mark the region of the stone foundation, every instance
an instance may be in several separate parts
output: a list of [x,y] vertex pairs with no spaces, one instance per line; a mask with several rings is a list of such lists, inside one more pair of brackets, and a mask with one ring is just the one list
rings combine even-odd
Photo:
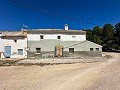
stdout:
[[[63,53],[63,57],[58,57],[60,58],[72,58],[70,59],[75,58],[84,58],[97,57],[102,57],[102,53],[99,51],[76,51],[73,53],[69,53],[68,51],[64,51]],[[35,52],[28,52],[28,59],[36,59],[49,58],[58,58],[56,57],[54,57],[54,51],[48,51],[50,52],[45,51],[40,53],[39,54]]]

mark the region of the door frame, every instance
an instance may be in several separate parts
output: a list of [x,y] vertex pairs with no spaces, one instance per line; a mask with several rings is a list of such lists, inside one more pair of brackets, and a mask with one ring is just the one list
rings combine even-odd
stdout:
[[[10,58],[11,55],[11,46],[4,46],[4,57],[6,58]],[[10,47],[8,50],[10,51],[5,50],[9,47]]]

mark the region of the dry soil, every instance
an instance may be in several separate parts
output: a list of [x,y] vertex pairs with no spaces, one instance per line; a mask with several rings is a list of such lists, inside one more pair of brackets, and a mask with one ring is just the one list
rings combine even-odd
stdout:
[[53,65],[43,66],[45,67],[37,66],[1,66],[0,69],[0,90],[120,90],[120,53],[106,53],[113,56],[112,58],[104,62],[86,63],[68,64]]

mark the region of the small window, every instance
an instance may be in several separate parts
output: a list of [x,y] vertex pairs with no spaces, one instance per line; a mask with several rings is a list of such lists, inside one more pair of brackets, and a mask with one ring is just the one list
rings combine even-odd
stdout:
[[36,48],[36,53],[41,53],[41,48]]
[[99,48],[96,48],[96,51],[99,51]]
[[18,49],[18,55],[23,55],[23,49]]
[[15,43],[17,43],[17,40],[14,40]]
[[61,39],[61,37],[59,36],[57,36],[57,39]]
[[77,36],[72,36],[72,38],[75,38]]
[[93,48],[90,48],[90,51],[93,51]]
[[69,48],[69,53],[74,53],[74,48]]
[[43,35],[40,35],[40,39],[44,39]]

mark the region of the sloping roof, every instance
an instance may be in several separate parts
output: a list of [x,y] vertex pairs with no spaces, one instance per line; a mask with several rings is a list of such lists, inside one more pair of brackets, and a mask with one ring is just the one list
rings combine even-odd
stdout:
[[27,30],[27,34],[62,34],[75,35],[82,35],[86,34],[86,31],[82,31],[74,30]]
[[16,35],[10,36],[6,35],[8,36],[1,36],[0,38],[3,39],[11,39],[15,40],[20,39],[25,39],[27,37],[24,35]]
[[10,31],[6,31],[1,33],[3,34],[0,36],[1,39],[16,39],[14,40],[19,39],[23,39],[27,37],[27,35],[22,34],[21,31],[12,31],[8,32]]
[[100,45],[90,41],[86,40],[86,42],[93,44],[97,46],[104,47]]
[[2,35],[12,35],[10,36],[15,35],[21,34],[21,31],[4,31],[3,30]]

